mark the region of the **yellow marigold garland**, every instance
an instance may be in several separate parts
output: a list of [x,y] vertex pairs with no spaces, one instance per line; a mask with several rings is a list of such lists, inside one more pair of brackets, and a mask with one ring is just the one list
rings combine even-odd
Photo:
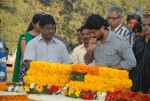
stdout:
[[[70,65],[55,63],[51,63],[38,61],[34,61],[30,63],[30,68],[27,72],[27,76],[24,77],[24,82],[27,83],[35,83],[39,85],[47,85],[49,86],[54,85],[63,87],[64,86],[68,83],[69,87],[73,90],[79,91],[82,90],[87,90],[96,91],[100,92],[113,91],[117,89],[121,89],[130,88],[132,85],[132,83],[128,76],[128,72],[124,70],[120,70],[104,67],[86,66],[87,65],[77,64]],[[84,78],[84,81],[74,81],[70,80],[69,82],[69,79],[71,72],[77,72],[86,74]],[[39,91],[42,89],[38,89]]]
[[[96,91],[100,92],[113,91],[117,89],[121,89],[130,88],[132,85],[132,83],[130,79],[128,79],[128,72],[124,70],[120,70],[109,68],[99,67],[99,74],[97,75],[93,75],[89,74],[85,75],[84,80],[84,82],[74,81],[70,81],[69,84],[68,84],[71,89],[76,90],[87,90]],[[76,67],[77,69],[77,66]]]
[[56,63],[51,63],[39,61],[33,61],[32,63],[31,61],[30,68],[27,72],[27,74],[24,78],[24,82],[27,83],[34,83],[42,85],[46,85],[50,86],[52,85],[61,86],[65,86],[66,84],[66,82],[67,84],[69,80],[69,76],[71,72],[71,65],[62,64]]
[[100,74],[99,73],[99,68],[95,66],[89,66],[82,64],[73,64],[72,67],[72,71],[77,72],[89,74],[96,75]]

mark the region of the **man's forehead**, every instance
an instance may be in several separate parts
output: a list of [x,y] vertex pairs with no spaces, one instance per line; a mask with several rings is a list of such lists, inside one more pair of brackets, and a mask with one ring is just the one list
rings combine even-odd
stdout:
[[91,30],[87,29],[83,29],[82,32],[86,31],[86,32]]
[[108,15],[117,15],[119,14],[115,11],[111,11],[113,12],[109,12]]
[[142,22],[143,23],[150,23],[150,17],[148,18],[144,18]]
[[57,25],[50,24],[46,24],[45,27],[55,27]]
[[97,30],[95,29],[89,29],[88,28],[89,32],[93,32]]
[[129,22],[138,22],[138,20],[136,19],[133,19],[129,20]]

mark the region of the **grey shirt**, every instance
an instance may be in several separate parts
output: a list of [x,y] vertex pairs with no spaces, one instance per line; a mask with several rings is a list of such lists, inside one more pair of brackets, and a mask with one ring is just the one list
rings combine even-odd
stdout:
[[64,63],[68,64],[73,63],[65,46],[62,42],[57,39],[53,37],[51,41],[47,44],[44,40],[41,35],[40,35],[36,37],[30,41],[27,45],[26,50],[25,48],[24,60],[37,60],[50,62],[59,63]]
[[121,36],[116,35],[113,33],[109,32],[108,36],[105,43],[103,44],[102,45],[100,41],[97,42],[97,46],[94,51],[93,56],[94,54],[95,63],[98,64],[107,64],[108,66],[112,66],[120,64],[124,69],[129,70],[133,67],[137,66],[136,65],[136,60],[130,45],[126,38],[125,38]]

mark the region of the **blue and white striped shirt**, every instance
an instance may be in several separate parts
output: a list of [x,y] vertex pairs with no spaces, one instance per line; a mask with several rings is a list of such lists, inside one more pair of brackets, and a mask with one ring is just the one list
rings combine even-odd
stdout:
[[6,77],[5,79],[6,73],[6,58],[4,48],[2,42],[0,40],[0,82],[1,82],[5,81]]
[[[113,31],[112,32],[109,26],[109,31],[112,33],[114,33],[118,35],[120,35],[124,37],[130,42],[130,39],[129,40],[130,34],[129,36],[130,31],[125,27],[121,24]],[[131,44],[132,43],[130,43],[130,44]]]

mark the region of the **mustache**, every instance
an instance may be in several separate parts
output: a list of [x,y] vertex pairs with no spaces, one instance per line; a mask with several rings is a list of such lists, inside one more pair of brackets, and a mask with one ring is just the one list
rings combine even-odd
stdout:
[[90,40],[88,38],[84,38],[83,40]]

